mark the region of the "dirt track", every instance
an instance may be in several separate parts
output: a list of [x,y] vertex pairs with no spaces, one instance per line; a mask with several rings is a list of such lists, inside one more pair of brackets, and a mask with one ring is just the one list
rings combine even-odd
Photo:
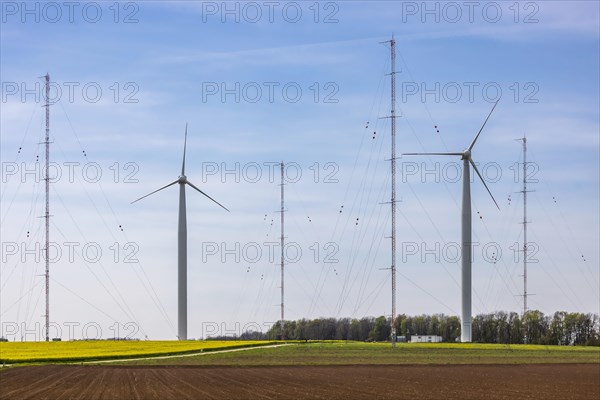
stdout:
[[217,399],[356,399],[447,399],[451,398],[470,399],[600,399],[600,364],[547,364],[543,365],[469,365],[339,366],[245,367],[191,367],[65,366],[18,367],[0,372],[0,399]]

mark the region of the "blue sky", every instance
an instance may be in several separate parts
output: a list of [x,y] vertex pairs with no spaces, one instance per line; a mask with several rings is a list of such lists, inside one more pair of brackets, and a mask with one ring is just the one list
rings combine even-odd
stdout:
[[[2,271],[1,317],[4,335],[25,321],[28,330],[43,322],[43,265],[25,251],[43,240],[43,185],[24,170],[43,158],[43,101],[36,89],[46,71],[61,91],[51,109],[52,158],[61,174],[51,189],[52,235],[63,255],[51,264],[51,314],[66,339],[68,323],[77,323],[72,336],[82,337],[84,324],[98,324],[104,338],[112,335],[111,327],[133,322],[140,328],[135,336],[167,339],[175,337],[177,190],[172,187],[131,206],[131,201],[174,180],[180,171],[184,124],[189,123],[187,174],[189,180],[232,210],[227,214],[196,192],[187,190],[189,250],[189,337],[253,326],[267,326],[279,317],[279,262],[268,257],[269,244],[279,235],[279,176],[272,163],[282,161],[291,165],[286,171],[286,238],[303,253],[286,268],[286,319],[390,314],[389,238],[389,197],[390,126],[385,117],[389,112],[389,48],[378,42],[397,39],[398,152],[463,150],[477,133],[501,89],[502,97],[473,152],[500,207],[499,212],[478,180],[472,183],[474,240],[478,242],[473,265],[474,313],[521,310],[522,263],[514,259],[514,243],[522,241],[522,198],[514,164],[521,161],[521,145],[513,139],[528,135],[533,193],[529,194],[529,240],[536,251],[529,268],[530,307],[548,313],[560,310],[599,312],[599,292],[599,6],[594,2],[477,2],[471,11],[461,2],[272,2],[169,2],[77,3],[71,18],[66,4],[27,2],[28,14],[20,2],[2,2],[1,49]],[[405,157],[398,160],[398,312],[407,314],[460,312],[460,264],[450,256],[460,238],[460,186],[453,174],[461,164],[452,158]],[[84,262],[81,250],[85,246],[103,251],[97,262]],[[69,261],[67,241],[77,243],[73,259]],[[256,261],[249,252],[257,246],[264,252]],[[123,259],[131,251],[138,262],[128,263]]]

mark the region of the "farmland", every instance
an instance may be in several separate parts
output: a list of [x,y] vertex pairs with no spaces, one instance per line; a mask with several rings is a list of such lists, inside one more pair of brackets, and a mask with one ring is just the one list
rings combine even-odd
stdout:
[[0,399],[174,399],[313,399],[487,399],[597,399],[600,395],[599,364],[530,364],[513,366],[501,365],[425,365],[290,366],[232,367],[199,366],[195,367],[169,366],[79,366],[55,365],[15,368],[0,373]]
[[56,362],[74,362],[124,358],[158,356],[199,352],[267,345],[273,342],[243,341],[71,341],[67,342],[0,342],[0,363],[33,363]]
[[418,364],[523,364],[546,363],[600,363],[600,347],[580,347],[525,345],[513,345],[446,343],[410,343],[400,344],[394,349],[387,343],[331,342],[318,342],[274,348],[268,348],[247,352],[235,352],[220,354],[208,354],[196,357],[174,358],[163,360],[145,359],[125,363],[144,365],[211,365],[234,366],[263,366],[324,365],[395,365]]
[[[53,399],[58,398],[91,399],[117,398],[140,399],[251,398],[305,399],[314,398],[340,399],[355,398],[410,398],[519,399],[553,398],[594,399],[600,395],[600,347],[582,347],[443,343],[435,344],[400,344],[393,350],[388,343],[332,342],[298,343],[279,343],[278,347],[256,347],[257,342],[189,342],[82,342],[48,343],[46,348],[42,343],[4,343],[0,349],[3,357],[20,357],[23,366],[2,369],[0,373],[0,399]],[[59,364],[33,365],[27,360],[55,359],[62,349],[69,351]],[[155,358],[149,357],[132,361],[122,360],[136,355],[171,354],[183,351],[183,356]],[[85,354],[90,354],[88,362],[113,356],[115,363],[96,365],[81,365]],[[77,365],[65,365],[68,358],[78,360]]]
[[[399,343],[396,348],[391,348],[389,343],[370,343],[335,341],[303,342],[250,341],[75,341],[71,342],[0,342],[0,363],[12,364],[88,362],[110,360],[123,364],[252,366],[267,365],[380,365],[409,364],[521,364],[544,363],[600,363],[600,348],[579,346],[505,345],[468,343]],[[230,352],[222,353],[217,351],[253,347],[268,346],[274,344],[288,344],[281,347],[270,347],[248,352]]]

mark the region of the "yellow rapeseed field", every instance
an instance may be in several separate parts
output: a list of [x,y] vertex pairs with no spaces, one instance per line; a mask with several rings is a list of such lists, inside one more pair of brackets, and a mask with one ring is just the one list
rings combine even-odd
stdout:
[[154,356],[176,354],[182,354],[203,351],[212,351],[220,349],[230,349],[244,347],[250,347],[270,344],[274,342],[256,341],[66,341],[64,342],[0,342],[0,363],[63,362],[120,358],[127,358],[139,356]]

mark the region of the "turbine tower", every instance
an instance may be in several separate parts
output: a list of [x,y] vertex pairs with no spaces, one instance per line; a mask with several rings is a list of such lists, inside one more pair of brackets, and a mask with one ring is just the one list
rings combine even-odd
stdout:
[[460,156],[463,162],[462,203],[462,221],[461,234],[462,238],[461,255],[461,289],[462,293],[461,298],[461,342],[471,342],[472,334],[472,328],[471,324],[472,314],[472,291],[471,287],[472,281],[471,273],[472,269],[472,232],[471,209],[470,170],[470,166],[472,166],[499,210],[499,207],[491,192],[477,168],[471,156],[473,148],[476,142],[499,101],[498,99],[491,110],[479,131],[467,149],[462,152],[450,153],[403,153],[403,155],[443,155]]
[[178,183],[179,185],[179,206],[178,229],[178,340],[187,340],[187,231],[185,186],[186,184],[202,194],[227,211],[229,210],[197,187],[186,178],[185,171],[185,164],[187,137],[187,122],[186,124],[184,142],[183,161],[182,163],[181,174],[178,179],[146,195],[139,198],[131,203],[132,204],[159,191]]

